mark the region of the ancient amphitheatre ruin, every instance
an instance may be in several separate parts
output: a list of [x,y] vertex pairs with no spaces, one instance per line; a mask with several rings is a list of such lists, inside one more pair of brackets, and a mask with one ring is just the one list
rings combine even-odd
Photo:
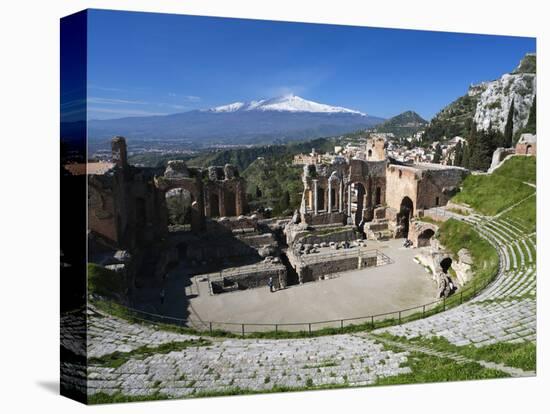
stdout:
[[[164,171],[134,167],[127,163],[124,139],[113,139],[113,163],[90,176],[89,217],[92,246],[100,246],[91,257],[110,269],[128,277],[135,288],[124,308],[132,314],[130,320],[92,305],[89,325],[92,331],[88,347],[89,357],[99,359],[117,351],[129,352],[145,344],[152,346],[198,340],[204,335],[213,337],[208,348],[198,347],[142,360],[132,360],[115,370],[99,365],[89,368],[93,378],[88,391],[90,396],[123,395],[129,398],[144,396],[182,397],[206,393],[223,394],[233,389],[263,391],[280,387],[292,389],[345,385],[367,385],[411,371],[404,364],[411,352],[445,358],[460,364],[474,362],[503,376],[533,375],[532,371],[484,360],[467,358],[459,352],[444,352],[414,343],[414,339],[444,337],[451,345],[482,347],[499,342],[535,342],[536,235],[520,222],[503,214],[488,217],[449,202],[468,171],[460,168],[429,164],[403,165],[385,157],[383,141],[370,140],[361,159],[335,159],[329,164],[304,164],[304,189],[301,209],[288,219],[266,219],[247,212],[243,180],[232,166],[191,169],[181,162],[170,162]],[[436,238],[438,225],[450,218],[469,224],[498,251],[498,272],[491,280],[470,286],[472,258],[467,250],[453,256]],[[170,227],[167,223],[166,192],[179,187],[191,194],[190,226]],[[192,330],[179,332],[163,331],[163,324],[181,325]],[[279,339],[253,338],[264,332],[283,332]],[[143,372],[139,380],[127,379],[127,372]],[[159,306],[158,290],[166,290],[166,301]],[[392,340],[385,334],[410,339],[411,343]],[[245,369],[244,359],[258,362]],[[220,331],[236,338],[217,338]],[[276,293],[266,287],[271,277]],[[410,239],[412,247],[403,247],[403,239]],[[305,334],[292,340],[294,331]],[[317,333],[334,335],[307,338]],[[154,242],[162,239],[162,249]]]

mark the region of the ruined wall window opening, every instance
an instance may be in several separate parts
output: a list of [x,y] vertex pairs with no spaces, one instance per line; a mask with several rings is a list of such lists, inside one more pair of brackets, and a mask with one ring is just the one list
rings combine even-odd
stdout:
[[318,187],[317,194],[317,206],[318,210],[324,210],[325,208],[325,189],[321,187]]
[[227,216],[236,216],[237,207],[236,204],[236,197],[234,192],[232,191],[227,191],[224,196],[225,214]]
[[213,217],[219,217],[220,215],[219,197],[218,194],[214,193],[210,193],[210,216]]
[[432,237],[433,237],[435,233],[433,229],[427,229],[425,230],[419,234],[418,239],[418,247],[425,247],[430,245],[430,241]]
[[369,149],[368,152],[368,156],[369,158],[372,157],[372,149]]
[[436,197],[435,201],[435,205],[438,206],[440,205],[440,198],[438,197]]
[[167,191],[165,194],[166,204],[168,211],[168,221],[170,225],[184,225],[191,224],[191,206],[194,200],[193,195],[187,189],[177,187]]
[[381,189],[380,187],[376,187],[375,199],[375,203],[376,205],[380,205],[381,203]]

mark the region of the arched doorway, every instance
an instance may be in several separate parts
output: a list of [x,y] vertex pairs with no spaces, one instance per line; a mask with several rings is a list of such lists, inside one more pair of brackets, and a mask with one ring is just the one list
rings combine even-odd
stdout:
[[452,263],[452,259],[449,257],[447,257],[442,260],[441,260],[440,264],[441,268],[444,273],[447,273],[449,268],[450,268]]
[[165,193],[166,200],[166,204],[168,211],[168,222],[172,225],[182,225],[191,224],[191,205],[194,200],[192,195],[188,190],[181,188],[173,188]]
[[430,239],[434,236],[435,232],[431,229],[427,229],[419,233],[417,246],[420,247],[430,246]]
[[403,237],[408,238],[410,220],[414,212],[414,208],[412,200],[406,196],[402,200],[400,206],[400,210],[398,216],[398,224],[402,225],[403,233]]
[[527,145],[526,148],[526,155],[530,155],[532,152],[532,147],[531,145]]

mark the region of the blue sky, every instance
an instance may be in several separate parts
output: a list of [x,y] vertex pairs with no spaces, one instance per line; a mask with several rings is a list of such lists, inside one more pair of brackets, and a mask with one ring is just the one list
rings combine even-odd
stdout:
[[175,15],[91,10],[88,23],[88,111],[91,119],[117,118],[124,116],[158,115],[212,107],[233,102],[267,98],[292,93],[313,101],[359,110],[373,115],[389,117],[410,109],[429,119],[444,106],[466,92],[469,84],[497,78],[513,69],[526,52],[535,52],[536,44],[534,38],[461,34],[436,32],[230,19]]

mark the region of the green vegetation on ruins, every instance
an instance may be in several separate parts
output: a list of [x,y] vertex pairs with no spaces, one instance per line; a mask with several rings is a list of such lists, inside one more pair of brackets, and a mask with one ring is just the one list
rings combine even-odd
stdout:
[[498,255],[495,249],[490,243],[479,236],[472,226],[463,222],[454,219],[450,219],[440,225],[438,233],[438,238],[445,247],[452,252],[455,260],[460,249],[465,248],[469,250],[473,259],[473,268],[474,278],[468,283],[470,285],[478,281],[483,282],[487,282],[497,273],[499,261]]
[[91,294],[101,296],[101,297],[112,298],[122,297],[124,295],[126,288],[126,282],[121,275],[95,263],[88,263],[87,267],[88,275],[88,292]]
[[[453,199],[454,202],[463,203],[472,207],[479,212],[485,215],[495,215],[501,212],[507,208],[523,200],[535,192],[535,189],[525,183],[536,184],[536,161],[534,157],[527,157],[517,156],[509,159],[499,168],[491,174],[487,175],[470,175],[463,181],[461,192],[456,195]],[[530,218],[535,219],[532,213]]]

